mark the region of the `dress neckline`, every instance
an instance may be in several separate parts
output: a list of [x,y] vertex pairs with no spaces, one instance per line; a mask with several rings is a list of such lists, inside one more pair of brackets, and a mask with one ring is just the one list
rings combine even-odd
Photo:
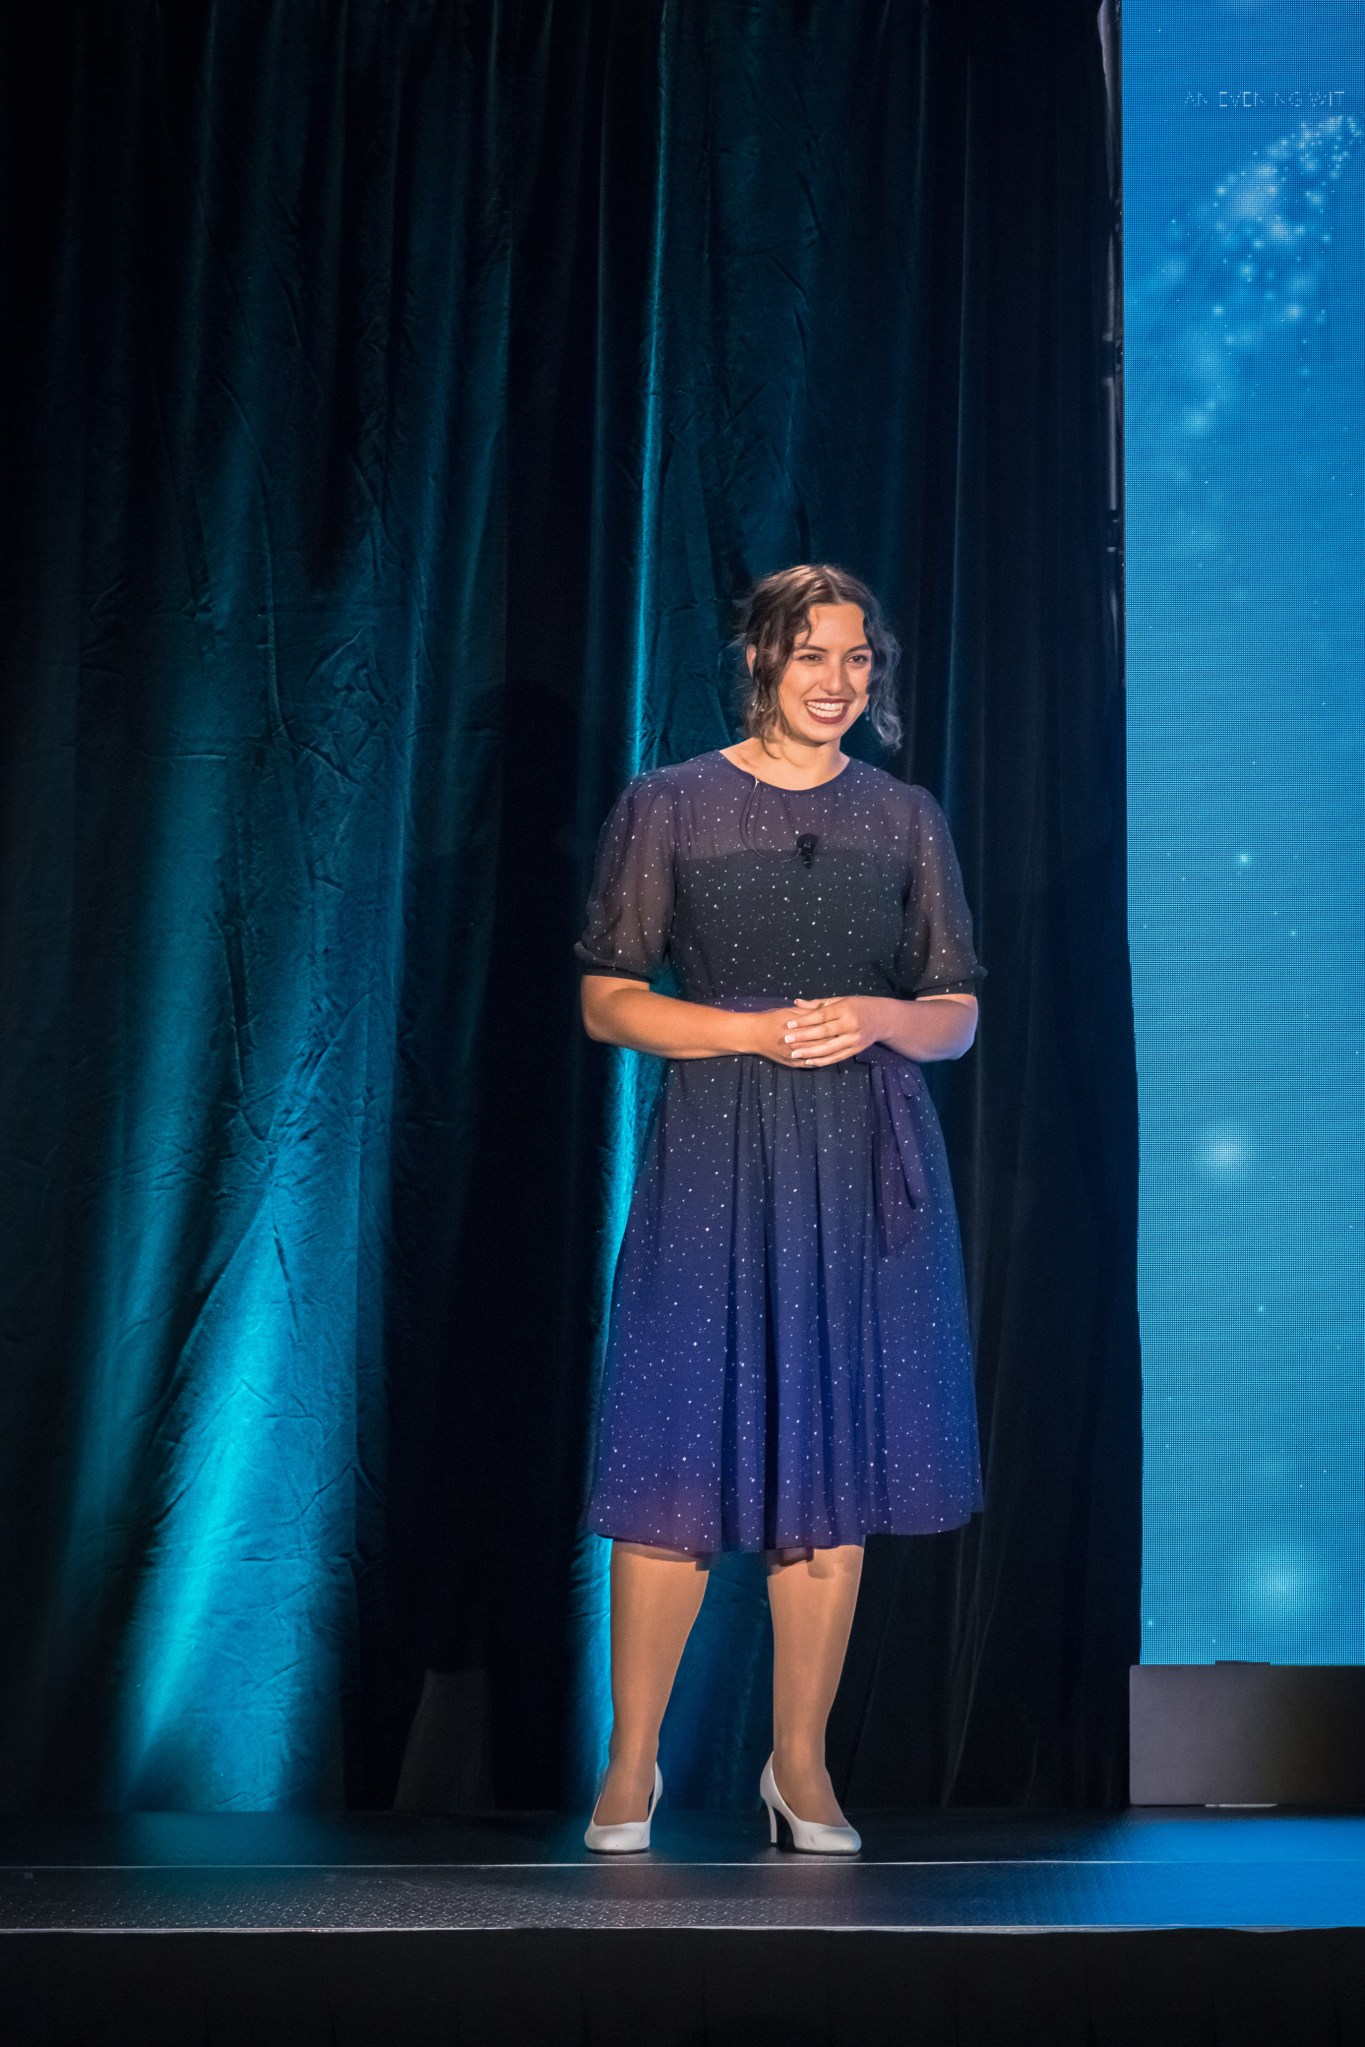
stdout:
[[855,756],[844,756],[844,766],[838,773],[817,784],[800,787],[790,787],[772,782],[760,777],[732,760],[720,749],[715,749],[716,757],[728,768],[750,782],[777,790],[782,794],[790,796],[812,794],[827,788],[843,779],[854,763]]

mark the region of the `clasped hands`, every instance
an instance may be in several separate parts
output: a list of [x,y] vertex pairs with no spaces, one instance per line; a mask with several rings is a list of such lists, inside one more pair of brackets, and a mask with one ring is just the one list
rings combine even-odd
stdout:
[[777,1063],[805,1068],[833,1064],[850,1058],[877,1040],[885,1028],[884,999],[866,996],[797,999],[780,1009],[754,1013],[759,1039],[753,1049]]

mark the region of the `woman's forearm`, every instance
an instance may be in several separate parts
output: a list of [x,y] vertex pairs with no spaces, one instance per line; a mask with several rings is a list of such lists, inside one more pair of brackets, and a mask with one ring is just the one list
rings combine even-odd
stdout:
[[754,1013],[721,1009],[655,993],[643,982],[590,974],[581,977],[581,1004],[585,1029],[592,1039],[667,1058],[711,1057],[750,1051],[754,1040]]
[[875,1037],[915,1061],[927,1062],[958,1057],[968,1049],[975,1038],[978,1008],[975,996],[924,996],[912,1001],[893,998],[862,998],[874,1009],[873,1029]]

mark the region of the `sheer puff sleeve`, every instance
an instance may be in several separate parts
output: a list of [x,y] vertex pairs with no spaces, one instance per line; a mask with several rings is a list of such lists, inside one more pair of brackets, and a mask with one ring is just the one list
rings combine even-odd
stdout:
[[913,786],[915,805],[911,830],[911,876],[905,901],[902,939],[897,960],[897,980],[904,995],[913,997],[951,993],[974,993],[987,972],[977,959],[973,944],[971,915],[966,901],[958,859],[943,810],[927,789]]
[[656,771],[636,776],[625,788],[601,828],[584,932],[573,948],[582,972],[652,981],[663,966],[671,933],[674,898],[674,816],[671,790]]

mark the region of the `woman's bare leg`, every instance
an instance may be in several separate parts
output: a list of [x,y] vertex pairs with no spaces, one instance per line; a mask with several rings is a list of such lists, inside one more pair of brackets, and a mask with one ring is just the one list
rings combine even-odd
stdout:
[[595,1810],[596,1823],[607,1825],[645,1818],[652,1785],[661,1723],[688,1634],[700,1608],[708,1580],[708,1558],[681,1552],[614,1540],[610,1568],[611,1678],[613,1717],[608,1769]]
[[823,1824],[845,1824],[825,1764],[825,1729],[841,1675],[859,1589],[863,1552],[859,1544],[798,1552],[793,1560],[783,1561],[788,1552],[767,1552],[767,1581],[774,1633],[774,1775],[783,1799],[800,1818]]

